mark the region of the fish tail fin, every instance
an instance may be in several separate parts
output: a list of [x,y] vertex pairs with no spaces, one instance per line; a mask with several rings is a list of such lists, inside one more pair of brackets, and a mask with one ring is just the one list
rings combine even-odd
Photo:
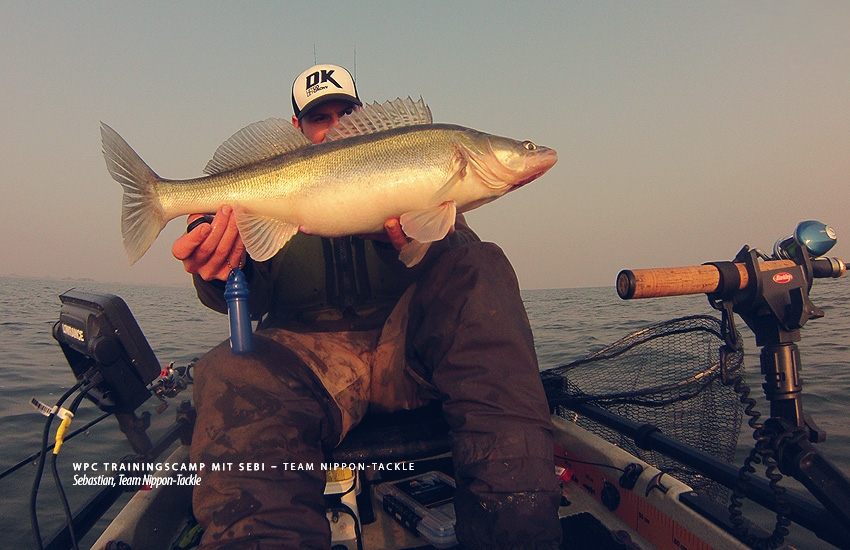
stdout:
[[107,167],[113,179],[122,185],[123,189],[121,224],[124,248],[130,264],[134,264],[148,250],[168,221],[161,206],[156,186],[161,180],[118,133],[107,125],[101,122],[101,132],[103,152]]

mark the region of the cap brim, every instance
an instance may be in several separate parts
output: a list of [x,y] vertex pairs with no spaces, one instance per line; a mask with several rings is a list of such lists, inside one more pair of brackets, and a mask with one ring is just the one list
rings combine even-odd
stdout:
[[337,94],[327,94],[314,99],[306,104],[300,111],[298,115],[299,119],[306,115],[310,110],[320,105],[330,101],[344,101],[358,106],[362,106],[362,103],[359,99],[355,98],[348,94],[342,93]]

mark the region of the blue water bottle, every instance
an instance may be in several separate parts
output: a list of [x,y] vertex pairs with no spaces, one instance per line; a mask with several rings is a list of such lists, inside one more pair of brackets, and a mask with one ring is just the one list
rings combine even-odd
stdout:
[[230,339],[232,352],[236,354],[244,354],[252,352],[252,328],[249,310],[249,300],[250,292],[243,272],[237,268],[233,268],[228,276],[225,287],[224,296],[227,302],[230,331]]

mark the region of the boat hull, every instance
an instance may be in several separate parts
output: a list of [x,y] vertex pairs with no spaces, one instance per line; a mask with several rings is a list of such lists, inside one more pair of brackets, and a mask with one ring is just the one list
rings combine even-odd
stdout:
[[[692,488],[562,417],[553,416],[556,450],[556,465],[566,466],[569,476],[562,481],[563,499],[559,514],[565,527],[565,540],[576,536],[588,522],[604,527],[603,536],[613,536],[625,544],[630,540],[641,549],[676,550],[744,550],[745,545],[682,502],[679,495],[691,492]],[[165,483],[151,489],[138,491],[107,528],[93,546],[93,550],[104,550],[110,541],[122,541],[134,548],[158,549],[170,547],[191,516],[191,486]],[[373,495],[376,522],[362,526],[363,547],[367,549],[392,549],[421,547],[424,539],[415,536],[380,509],[380,500]],[[619,486],[620,471],[632,464],[639,464],[643,469],[631,490]],[[182,445],[166,460],[170,463],[188,463],[188,447]],[[177,477],[181,474],[174,472],[157,472],[156,477]],[[372,492],[379,485],[372,484]]]

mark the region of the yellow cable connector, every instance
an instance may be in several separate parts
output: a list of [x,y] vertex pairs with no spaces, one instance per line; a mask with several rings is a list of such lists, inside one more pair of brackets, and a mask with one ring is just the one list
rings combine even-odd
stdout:
[[64,437],[73,418],[73,414],[69,412],[67,416],[64,417],[56,433],[55,446],[54,444],[53,454],[57,455],[64,441]]

